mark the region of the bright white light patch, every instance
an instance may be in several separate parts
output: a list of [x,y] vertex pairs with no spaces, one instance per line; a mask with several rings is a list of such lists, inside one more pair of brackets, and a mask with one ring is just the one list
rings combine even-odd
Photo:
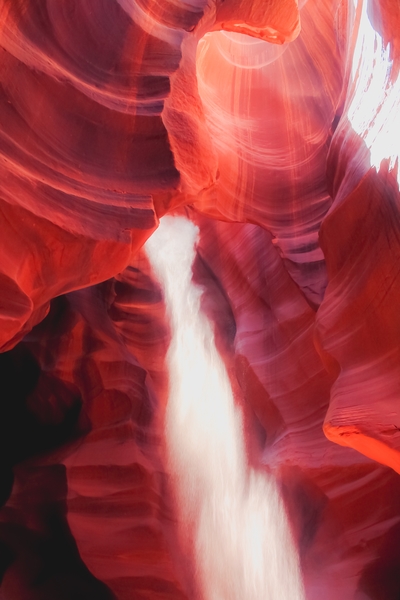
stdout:
[[[355,92],[348,111],[348,117],[353,128],[365,142],[371,153],[371,164],[378,170],[383,159],[389,159],[389,167],[393,168],[400,153],[400,77],[393,84],[390,80],[392,65],[390,58],[390,45],[384,47],[382,38],[374,29],[368,17],[366,0],[360,0],[362,4],[362,12],[358,36],[352,63],[352,77],[355,84]],[[400,188],[400,172],[398,172],[398,182]]]
[[184,218],[164,217],[159,228],[146,244],[146,251],[165,292],[165,298],[171,321],[172,339],[168,355],[171,384],[166,420],[166,437],[170,473],[175,482],[183,528],[187,524],[194,528],[196,563],[199,581],[205,600],[302,600],[304,595],[297,554],[293,545],[284,509],[273,478],[248,467],[246,459],[241,413],[235,405],[228,376],[223,362],[216,349],[211,325],[200,309],[201,290],[192,283],[191,267],[195,255],[194,246],[198,230]]

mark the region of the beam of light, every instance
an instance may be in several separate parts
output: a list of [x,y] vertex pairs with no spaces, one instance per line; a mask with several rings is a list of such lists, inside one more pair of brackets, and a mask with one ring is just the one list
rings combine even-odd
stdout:
[[[364,141],[370,151],[371,157],[371,164],[379,171],[382,160],[388,158],[390,170],[394,168],[400,154],[400,76],[393,82],[391,77],[393,64],[390,58],[390,43],[385,47],[381,36],[374,29],[369,19],[367,9],[367,0],[359,0],[361,4],[361,16],[357,40],[352,61],[352,77],[355,88],[353,97],[348,110],[348,117],[354,130]],[[400,188],[400,170],[398,170],[397,177]]]
[[193,284],[191,268],[195,253],[194,246],[198,229],[184,218],[163,217],[159,228],[146,243],[146,250],[154,270],[163,287],[172,330],[172,339],[168,354],[170,381],[170,392],[166,417],[166,439],[169,471],[176,489],[182,527],[192,531],[197,575],[204,600],[303,600],[304,594],[297,553],[293,544],[284,508],[273,477],[249,467],[247,463],[241,411],[235,406],[229,379],[223,362],[216,349],[211,325],[200,309],[201,289]]

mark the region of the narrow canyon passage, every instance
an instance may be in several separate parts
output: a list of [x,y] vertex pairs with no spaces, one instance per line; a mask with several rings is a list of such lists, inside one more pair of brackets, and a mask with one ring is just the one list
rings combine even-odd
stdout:
[[0,600],[400,600],[400,155],[400,0],[0,0],[0,432]]
[[[168,354],[170,392],[166,415],[166,438],[168,467],[178,504],[180,534],[184,545],[193,543],[198,581],[204,600],[302,600],[304,595],[297,553],[293,544],[284,508],[273,477],[250,467],[247,463],[241,411],[235,404],[228,375],[216,348],[211,324],[200,309],[201,289],[192,283],[192,266],[197,229],[190,221],[180,217],[164,217],[159,228],[146,244],[146,250],[152,265],[163,287],[172,330],[172,339]],[[193,535],[193,540],[184,540],[187,535]]]

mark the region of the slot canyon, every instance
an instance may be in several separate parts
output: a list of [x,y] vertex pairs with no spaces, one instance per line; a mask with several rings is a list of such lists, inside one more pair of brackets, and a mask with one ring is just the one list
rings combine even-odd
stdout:
[[400,0],[0,0],[0,386],[0,600],[400,600],[400,60]]

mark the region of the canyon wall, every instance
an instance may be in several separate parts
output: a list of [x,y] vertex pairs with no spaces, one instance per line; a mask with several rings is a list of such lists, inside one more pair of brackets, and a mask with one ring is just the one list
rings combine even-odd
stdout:
[[179,537],[180,515],[166,461],[164,428],[169,385],[166,356],[171,336],[162,290],[143,247],[165,214],[186,216],[200,228],[192,277],[203,288],[202,307],[213,326],[216,343],[228,372],[235,400],[243,413],[248,461],[252,468],[274,475],[284,500],[300,560],[307,600],[396,600],[400,593],[400,461],[399,370],[400,220],[399,216],[400,8],[395,0],[223,0],[182,2],[143,0],[0,0],[0,268],[1,474],[0,547],[1,600],[106,599],[201,600],[196,564]]

